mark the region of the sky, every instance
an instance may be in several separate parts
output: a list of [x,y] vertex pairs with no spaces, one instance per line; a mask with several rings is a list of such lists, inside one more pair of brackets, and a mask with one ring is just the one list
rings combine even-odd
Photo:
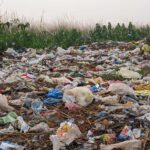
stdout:
[[94,24],[98,22],[105,23],[110,22],[114,23],[114,24],[118,22],[122,23],[122,22],[126,23],[130,21],[131,21],[138,24],[150,24],[150,0],[0,0],[0,13],[4,16],[7,11],[7,15],[14,14],[20,18],[25,17],[28,19],[33,20],[39,20],[43,17],[44,22],[50,23],[64,20],[68,20],[71,22],[76,22],[86,24]]

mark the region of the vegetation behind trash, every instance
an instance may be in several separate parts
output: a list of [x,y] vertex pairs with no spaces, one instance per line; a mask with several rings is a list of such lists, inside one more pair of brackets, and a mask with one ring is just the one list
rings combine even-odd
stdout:
[[112,26],[110,22],[108,25],[102,25],[98,23],[94,27],[87,30],[71,27],[70,28],[63,26],[61,26],[57,29],[52,31],[52,30],[48,31],[43,29],[39,30],[33,27],[28,23],[21,23],[18,19],[17,21],[9,22],[4,22],[0,21],[0,51],[4,51],[5,50],[9,47],[16,48],[20,48],[24,47],[29,48],[29,47],[36,48],[55,48],[59,46],[66,48],[70,46],[74,46],[84,44],[89,44],[93,42],[98,42],[111,40],[116,41],[128,41],[141,40],[145,38],[146,37],[150,37],[150,27],[149,25],[143,26],[138,26],[134,25],[130,22],[127,26],[124,24],[119,24],[119,22],[116,26]]

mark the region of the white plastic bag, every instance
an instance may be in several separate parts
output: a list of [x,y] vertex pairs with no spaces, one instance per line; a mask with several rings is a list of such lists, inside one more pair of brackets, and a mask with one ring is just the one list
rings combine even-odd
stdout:
[[135,95],[135,93],[133,89],[126,84],[122,83],[114,83],[110,84],[110,85],[108,89],[108,91],[109,91],[115,94],[122,95]]
[[45,56],[45,54],[44,54],[42,55],[41,55],[36,58],[29,60],[28,63],[30,65],[38,64],[41,60],[42,61]]
[[56,133],[56,135],[51,135],[50,138],[51,142],[52,140],[53,146],[53,150],[58,150],[66,145],[68,145],[74,141],[75,139],[80,137],[81,135],[81,133],[79,129],[76,124],[75,124],[71,121],[66,121],[62,123],[61,123],[59,128],[58,129]]
[[118,74],[125,78],[130,79],[137,79],[141,78],[141,75],[137,72],[132,71],[127,69],[128,68],[121,68],[118,72]]
[[25,122],[21,116],[17,117],[17,119],[20,127],[20,131],[25,133],[28,132],[29,128],[30,130],[30,126]]
[[142,148],[142,142],[139,140],[131,140],[127,141],[115,144],[107,145],[102,145],[100,146],[100,150],[111,150],[115,149],[130,150],[141,150]]
[[76,103],[82,106],[86,106],[90,104],[91,103],[92,103],[94,97],[91,91],[86,87],[76,87],[70,90],[67,90],[64,92],[63,99],[64,102],[68,103],[72,102],[70,103]]
[[60,47],[58,47],[57,50],[56,54],[60,56],[62,56],[66,54],[68,52],[66,50]]
[[14,49],[10,48],[9,48],[4,52],[7,54],[15,57],[19,55],[18,54]]

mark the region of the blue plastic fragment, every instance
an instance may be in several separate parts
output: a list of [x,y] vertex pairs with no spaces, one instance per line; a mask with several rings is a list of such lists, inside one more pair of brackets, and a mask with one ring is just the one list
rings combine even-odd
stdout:
[[88,46],[87,45],[83,45],[79,47],[79,50],[84,50],[88,49]]
[[92,92],[98,92],[100,90],[95,86],[93,86],[89,88]]
[[100,111],[102,112],[98,112],[95,116],[99,118],[102,118],[108,116],[108,113],[104,111]]

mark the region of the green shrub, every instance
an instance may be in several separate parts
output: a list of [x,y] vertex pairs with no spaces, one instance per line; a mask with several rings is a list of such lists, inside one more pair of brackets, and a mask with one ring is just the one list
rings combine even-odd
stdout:
[[87,31],[86,32],[78,29],[73,28],[61,27],[58,29],[54,31],[39,31],[35,29],[31,28],[29,23],[21,23],[18,21],[19,22],[17,26],[15,24],[8,22],[4,23],[0,22],[0,52],[2,52],[8,48],[8,47],[19,48],[23,47],[30,48],[28,47],[37,48],[55,48],[59,46],[65,48],[69,47],[70,46],[75,46],[83,44],[89,44],[93,42],[98,42],[111,40],[116,41],[128,41],[139,40],[143,39],[147,36],[147,42],[150,42],[150,27],[149,25],[140,27],[137,27],[130,22],[128,26],[125,26],[125,24],[119,24],[119,22],[116,26],[112,26],[110,22],[106,25],[96,24],[94,28]]

